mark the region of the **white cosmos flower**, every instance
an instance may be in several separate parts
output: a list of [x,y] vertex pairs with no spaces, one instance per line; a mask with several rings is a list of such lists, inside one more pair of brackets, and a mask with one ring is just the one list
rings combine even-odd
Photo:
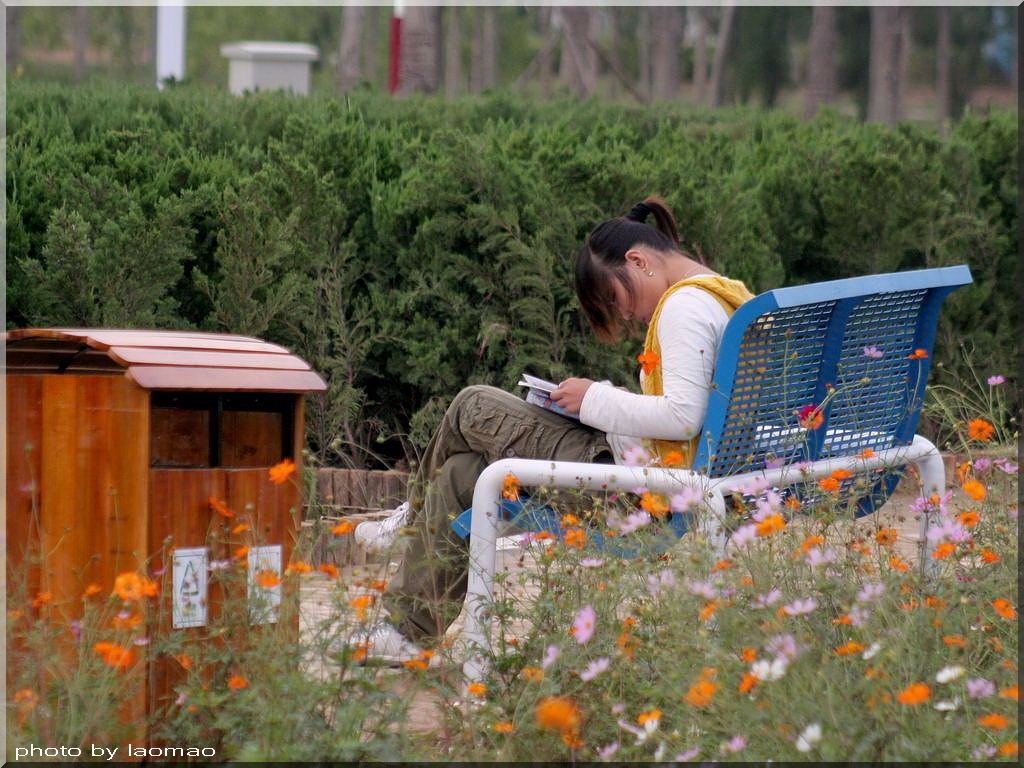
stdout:
[[819,742],[822,736],[822,731],[820,723],[812,723],[805,728],[798,737],[795,743],[796,749],[801,752],[808,752]]
[[941,684],[948,683],[958,678],[964,674],[965,670],[962,666],[955,665],[944,667],[938,671],[935,677],[936,681]]
[[941,711],[953,711],[957,709],[960,702],[959,697],[955,697],[949,701],[939,701],[934,704],[934,709]]
[[778,657],[771,661],[765,660],[755,661],[751,666],[751,674],[763,681],[772,681],[777,680],[784,676],[788,665],[788,660],[784,657]]
[[877,642],[873,642],[862,654],[862,658],[866,660],[871,659],[881,648],[881,644]]

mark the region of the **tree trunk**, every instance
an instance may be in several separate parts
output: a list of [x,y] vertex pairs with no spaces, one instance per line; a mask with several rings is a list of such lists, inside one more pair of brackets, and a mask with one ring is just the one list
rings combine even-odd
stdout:
[[811,119],[822,105],[831,103],[835,98],[837,83],[837,70],[835,53],[838,46],[837,13],[835,6],[818,6],[813,7],[811,31],[810,35],[805,118]]
[[[609,65],[614,72],[622,72],[621,58],[620,54],[621,40],[619,25],[619,17],[620,9],[612,6],[605,9],[609,33],[609,48],[608,53]],[[616,78],[612,78],[609,92],[612,97],[618,97],[621,85]]]
[[347,91],[357,86],[363,79],[361,52],[363,33],[364,7],[356,5],[347,5],[343,8],[342,15],[337,68],[337,89],[341,92]]
[[643,95],[645,100],[649,100],[652,94],[651,71],[651,43],[652,37],[651,26],[652,8],[644,6],[637,9],[638,16],[637,29],[638,73],[638,91]]
[[497,87],[498,38],[497,25],[497,8],[493,6],[487,6],[483,9],[483,25],[482,32],[483,58],[482,85],[484,89],[493,89]]
[[694,67],[693,78],[693,98],[696,104],[705,104],[708,71],[707,50],[707,15],[704,7],[692,6],[687,9],[689,19],[695,31]]
[[723,105],[725,93],[725,83],[724,72],[727,54],[731,38],[736,9],[735,5],[730,4],[723,7],[721,20],[719,26],[710,84],[711,105],[714,109]]
[[940,129],[944,134],[947,130],[952,108],[950,7],[941,5],[937,10],[936,70],[936,84],[937,118]]
[[553,9],[549,6],[539,7],[539,21],[542,41],[539,56],[539,62],[541,89],[542,94],[545,99],[550,98],[552,92],[553,70],[553,53],[557,31],[553,22]]
[[363,62],[362,62],[364,78],[372,84],[377,84],[379,75],[379,55],[381,8],[367,5],[364,9],[364,30],[365,35],[362,47]]
[[86,50],[88,45],[89,29],[89,8],[85,6],[78,6],[75,10],[73,33],[74,61],[74,76],[75,82],[82,82],[86,76]]
[[907,22],[905,17],[910,11],[905,7],[873,6],[871,10],[871,36],[868,120],[893,125],[902,118],[903,82],[906,61],[905,56]]
[[474,7],[473,12],[473,31],[471,41],[470,91],[475,94],[481,92],[483,88],[484,54],[484,30],[483,7]]
[[401,45],[402,49],[399,79],[400,83],[399,90],[403,95],[416,92],[429,93],[436,93],[440,87],[441,61],[441,8],[437,6],[408,6],[405,11]]
[[21,56],[21,9],[16,7],[8,7],[6,10],[7,18],[6,41],[7,45],[6,54],[6,60],[8,75],[19,65]]
[[672,6],[651,7],[651,14],[653,29],[651,44],[653,51],[652,79],[653,83],[652,96],[657,99],[670,100],[677,98],[680,80],[679,69],[679,52],[683,29],[681,8]]
[[448,6],[444,12],[447,19],[445,33],[445,66],[444,70],[445,96],[450,99],[458,97],[462,89],[462,59],[461,8],[457,6]]
[[597,77],[597,53],[592,44],[591,33],[594,10],[588,7],[576,6],[560,8],[563,21],[563,49],[560,64],[560,77],[566,81],[572,93],[581,98],[587,98],[595,92]]

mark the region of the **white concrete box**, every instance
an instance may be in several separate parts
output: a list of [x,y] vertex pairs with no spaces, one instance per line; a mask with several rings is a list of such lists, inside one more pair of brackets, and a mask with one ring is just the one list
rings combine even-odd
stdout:
[[245,41],[221,45],[220,54],[229,60],[229,91],[234,94],[241,94],[247,91],[284,89],[302,95],[309,95],[312,62],[319,60],[319,52],[316,46],[299,43]]

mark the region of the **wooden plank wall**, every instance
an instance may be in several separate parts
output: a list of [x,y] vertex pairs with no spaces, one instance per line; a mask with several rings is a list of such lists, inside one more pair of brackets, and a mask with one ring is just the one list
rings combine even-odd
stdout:
[[331,468],[320,468],[317,477],[317,493],[319,503],[329,508],[333,514],[346,514],[394,508],[406,500],[406,487],[409,477],[409,473],[392,470],[386,471],[356,470]]

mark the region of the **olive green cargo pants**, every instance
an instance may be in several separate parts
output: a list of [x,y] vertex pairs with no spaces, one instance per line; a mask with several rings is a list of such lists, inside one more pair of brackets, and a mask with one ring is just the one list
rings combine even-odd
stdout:
[[502,389],[476,384],[463,389],[451,403],[409,483],[411,515],[405,531],[395,544],[401,559],[399,569],[389,584],[382,600],[396,626],[408,639],[440,638],[459,612],[467,588],[469,544],[457,536],[449,525],[453,519],[471,505],[475,482],[488,463],[511,457],[590,462],[612,462],[612,455],[603,433],[532,405]]

